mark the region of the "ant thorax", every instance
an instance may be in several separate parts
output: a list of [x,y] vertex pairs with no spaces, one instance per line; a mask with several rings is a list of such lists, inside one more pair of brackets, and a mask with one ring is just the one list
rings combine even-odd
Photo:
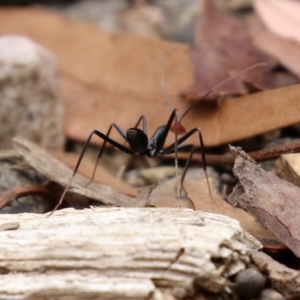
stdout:
[[168,132],[167,125],[163,125],[158,127],[151,138],[148,143],[147,150],[147,156],[149,157],[153,157],[157,155],[164,145]]

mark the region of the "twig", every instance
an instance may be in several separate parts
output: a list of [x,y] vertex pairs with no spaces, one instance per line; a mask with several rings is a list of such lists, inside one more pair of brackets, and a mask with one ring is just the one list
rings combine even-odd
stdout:
[[21,198],[26,196],[35,195],[44,195],[51,196],[50,192],[49,191],[46,187],[42,186],[29,186],[25,187],[17,188],[16,189],[8,191],[0,195],[0,209],[4,207],[6,204],[15,199]]
[[[277,158],[281,155],[289,153],[293,153],[300,152],[300,141],[290,143],[274,147],[270,149],[265,149],[249,152],[246,154],[248,155],[256,161],[259,162]],[[230,165],[234,163],[235,158],[229,153],[228,153],[220,155],[206,154],[206,164],[209,165]],[[194,159],[199,162],[202,162],[202,156],[198,156]]]

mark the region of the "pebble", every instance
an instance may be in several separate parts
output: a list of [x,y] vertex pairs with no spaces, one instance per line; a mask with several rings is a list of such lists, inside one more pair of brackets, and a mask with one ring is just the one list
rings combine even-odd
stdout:
[[257,270],[253,268],[248,268],[238,273],[238,274],[235,281],[236,285],[236,292],[240,299],[245,300],[249,300],[258,297],[264,288],[266,284],[266,278]]

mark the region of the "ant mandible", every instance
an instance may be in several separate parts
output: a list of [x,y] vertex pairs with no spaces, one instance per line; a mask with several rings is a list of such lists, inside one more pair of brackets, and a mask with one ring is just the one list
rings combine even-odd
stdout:
[[[64,191],[58,203],[48,216],[55,212],[62,203],[66,193],[70,187],[71,183],[77,172],[85,152],[90,142],[91,138],[95,135],[99,137],[104,141],[98,155],[92,176],[87,185],[93,180],[98,162],[103,153],[106,143],[108,143],[122,151],[128,154],[138,156],[146,156],[151,158],[168,154],[175,154],[175,166],[177,167],[178,163],[177,158],[177,152],[183,150],[188,150],[191,152],[181,179],[181,186],[177,196],[179,197],[182,189],[183,182],[187,169],[188,164],[193,154],[195,147],[193,144],[188,144],[182,145],[189,137],[198,132],[199,140],[201,148],[202,161],[210,196],[211,192],[206,168],[206,164],[203,138],[200,129],[196,127],[186,132],[184,128],[181,124],[182,120],[193,107],[200,101],[204,99],[222,85],[248,71],[254,68],[265,65],[263,62],[249,67],[236,75],[225,80],[217,85],[187,109],[178,121],[177,109],[173,109],[166,125],[159,126],[156,130],[151,138],[149,140],[147,133],[147,119],[143,114],[134,127],[127,130],[126,132],[119,127],[115,122],[111,124],[106,134],[103,133],[97,130],[93,130],[90,134],[83,147],[75,167],[71,178],[64,190]],[[127,147],[117,142],[109,137],[112,128],[115,128],[128,144],[131,147]],[[163,149],[169,131],[175,131],[175,142]],[[183,136],[178,139],[178,134],[184,132]],[[142,129],[137,128],[142,121]]]

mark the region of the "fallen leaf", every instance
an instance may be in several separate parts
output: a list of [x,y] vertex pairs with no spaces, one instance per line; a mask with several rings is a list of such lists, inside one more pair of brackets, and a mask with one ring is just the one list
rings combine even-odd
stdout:
[[192,202],[188,199],[183,199],[185,198],[178,199],[177,194],[177,186],[180,185],[180,177],[177,177],[167,180],[160,184],[152,190],[148,199],[147,205],[150,206],[160,207],[181,208],[190,208],[195,210],[195,206],[193,202]]
[[183,99],[193,101],[199,99],[215,86],[221,82],[237,74],[243,70],[257,63],[266,62],[268,66],[251,70],[226,83],[202,101],[215,100],[224,97],[242,95],[249,93],[248,87],[251,85],[256,90],[264,89],[271,86],[269,71],[277,63],[274,59],[261,51],[254,45],[252,39],[247,30],[246,23],[242,20],[232,16],[227,11],[227,13],[218,9],[211,0],[203,0],[200,4],[200,9],[197,20],[194,47],[192,51],[192,59],[194,71],[194,85],[190,88],[182,93]]
[[[26,140],[19,138],[14,138],[14,147],[33,168],[47,177],[63,186],[66,186],[72,175],[73,171],[67,167],[58,160],[53,157],[44,150],[36,145]],[[71,185],[70,191],[98,201],[106,205],[128,207],[143,207],[145,203],[136,198],[117,191],[110,187],[93,182],[91,182],[86,188],[87,179],[78,174],[75,177]]]
[[[251,16],[248,20],[248,25],[249,31],[251,35],[256,46],[263,51],[277,58],[280,63],[289,70],[293,73],[300,77],[300,67],[298,63],[300,59],[300,44],[296,41],[278,36],[268,31],[259,19],[255,16]],[[265,1],[259,1],[262,3]]]
[[[279,89],[266,91],[222,102],[219,106],[214,106],[202,104],[194,108],[183,121],[186,128],[191,129],[196,127],[200,128],[204,139],[205,146],[213,146],[224,144],[262,134],[268,131],[292,125],[300,122],[300,117],[297,111],[300,107],[298,96],[300,92],[300,84]],[[161,107],[161,100],[154,97],[151,101],[138,105],[133,98],[124,100],[120,104],[120,109],[123,113],[117,117],[118,111],[109,106],[109,102],[103,102],[98,99],[98,93],[83,87],[78,83],[74,91],[65,97],[67,107],[70,107],[66,115],[66,124],[75,123],[66,130],[66,134],[71,138],[85,140],[91,131],[96,128],[105,128],[103,132],[106,132],[110,124],[108,119],[113,120],[119,119],[118,124],[126,124],[130,119],[130,125],[126,126],[122,126],[124,129],[132,127],[138,119],[131,116],[140,116],[142,113],[142,108],[146,112],[149,120],[148,132],[154,133],[153,120],[156,120],[157,127],[167,122],[168,116],[164,118],[158,118],[152,114],[153,110],[150,106]],[[197,134],[188,139],[187,143],[192,143],[199,147],[199,140]],[[104,114],[96,115],[97,107],[103,107],[103,111],[105,111],[104,118],[98,118]],[[170,133],[165,145],[168,145],[174,142],[174,135]],[[84,103],[80,102],[74,102],[73,94],[78,95],[80,99],[85,99]],[[183,108],[183,103],[176,102],[180,112],[184,111],[188,107]],[[103,142],[98,138],[91,141],[96,144]],[[112,95],[111,100],[117,102],[119,101],[118,97]],[[102,125],[96,125],[100,122],[107,122],[107,127]],[[129,116],[126,107],[132,105]],[[120,142],[124,141],[115,135],[113,137]],[[267,119],[266,112],[269,112]]]
[[[203,173],[200,169],[187,173],[186,179],[184,181],[184,188],[187,198],[186,198],[182,192],[181,199],[177,199],[177,183],[180,184],[180,178],[174,178],[166,181],[156,187],[151,193],[148,201],[148,205],[158,207],[189,208],[206,212],[225,215],[234,219],[238,220],[243,228],[264,244],[272,243],[277,244],[279,243],[277,238],[270,232],[261,226],[254,217],[242,209],[234,207],[229,204],[225,201],[212,189],[212,196],[209,192],[207,183],[205,178],[203,178]],[[210,183],[211,187],[212,187],[212,183]]]
[[[132,187],[112,175],[105,169],[98,164],[93,182],[97,182],[103,185],[109,186],[119,192],[121,192],[131,196],[137,196],[137,191]],[[78,160],[79,154],[61,152],[63,151],[47,150],[54,158],[56,158],[65,164],[74,171],[74,169]],[[77,172],[86,178],[86,184],[91,177],[95,166],[95,162],[90,159],[85,159],[81,164]]]
[[[185,45],[141,38],[123,34],[106,32],[93,25],[80,22],[75,22],[54,13],[35,8],[29,9],[0,9],[0,34],[26,34],[53,52],[58,59],[61,76],[61,90],[65,105],[64,133],[69,137],[76,140],[85,141],[92,130],[97,129],[105,133],[112,122],[116,122],[124,129],[131,128],[142,114],[146,114],[148,119],[148,131],[150,135],[159,126],[167,123],[170,113],[161,90],[161,72],[160,57],[165,61],[163,69],[165,74],[166,90],[171,96],[171,102],[179,111],[179,115],[183,114],[191,104],[185,103],[175,96],[183,88],[192,84],[192,70],[188,54],[190,49]],[[293,86],[285,88],[264,92],[230,100],[215,107],[204,105],[199,105],[191,110],[184,120],[184,125],[187,130],[197,127],[201,129],[206,146],[215,146],[246,138],[272,130],[300,122],[298,97],[300,93],[300,86]],[[186,142],[199,145],[198,135],[194,135]],[[174,143],[174,134],[169,134],[166,145]],[[113,132],[112,137],[123,143],[123,139]],[[94,138],[92,142],[96,144],[101,144],[103,140]]]
[[275,34],[285,38],[294,40],[300,42],[300,35],[299,31],[300,21],[300,5],[299,1],[295,1],[291,0],[287,1],[285,0],[266,0],[262,1],[258,0],[254,0],[253,3],[256,11],[265,25],[269,30]]
[[234,219],[238,220],[243,228],[248,232],[258,239],[263,245],[271,243],[278,244],[278,239],[269,231],[260,225],[254,217],[244,210],[236,207],[234,207],[221,198],[219,194],[214,190],[212,192],[212,197],[209,193],[206,181],[203,178],[200,182],[195,174],[189,173],[193,176],[189,176],[184,182],[184,188],[188,197],[190,201],[194,203],[196,210],[213,213],[225,215]]
[[232,193],[230,198],[230,202],[238,203],[240,207],[244,208],[256,218],[258,222],[271,231],[283,243],[288,247],[299,257],[300,255],[300,236],[299,215],[300,211],[299,200],[300,188],[295,186],[288,182],[280,179],[273,173],[265,171],[256,164],[243,151],[239,151],[235,163],[233,170],[234,174],[239,180],[239,184]]

